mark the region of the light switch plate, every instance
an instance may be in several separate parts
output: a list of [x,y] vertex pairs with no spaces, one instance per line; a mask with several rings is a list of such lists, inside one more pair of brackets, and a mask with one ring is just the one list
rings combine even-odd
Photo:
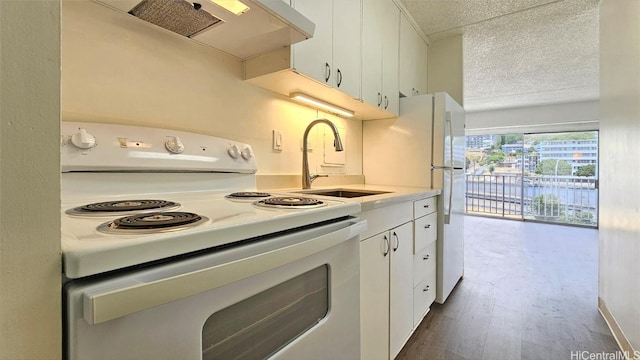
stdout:
[[283,140],[282,131],[273,129],[272,134],[272,146],[273,150],[282,151],[282,146]]

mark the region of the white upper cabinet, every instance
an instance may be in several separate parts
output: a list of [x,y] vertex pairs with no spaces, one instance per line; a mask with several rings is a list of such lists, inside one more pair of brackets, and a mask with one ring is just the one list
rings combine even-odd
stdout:
[[368,103],[380,107],[382,103],[382,38],[383,30],[381,26],[383,17],[382,2],[387,0],[366,0],[363,6],[363,12],[362,25],[363,29],[362,38],[362,100]]
[[353,96],[354,98],[361,99],[361,18],[362,5],[361,0],[334,0],[333,19],[333,72],[334,86],[344,92]]
[[362,100],[385,110],[394,115],[398,115],[399,108],[398,81],[399,22],[400,18],[400,11],[391,0],[366,0],[363,5],[362,62]]
[[399,82],[398,78],[399,54],[399,39],[400,17],[400,11],[392,1],[388,0],[383,2],[383,13],[385,16],[383,23],[384,34],[383,35],[383,59],[382,66],[383,103],[382,105],[384,109],[395,115],[399,115]]
[[366,120],[390,118],[398,115],[399,107],[398,82],[398,64],[400,11],[392,0],[291,0],[292,7],[316,24],[314,37],[305,41],[245,60],[244,65],[244,78],[249,82],[286,96],[296,92],[302,92],[335,105],[354,111],[356,119]]
[[293,52],[293,65],[296,70],[320,82],[327,83],[329,79],[328,75],[332,62],[332,12],[333,10],[332,1],[302,0],[295,0],[294,5],[295,9],[314,22],[316,26],[313,38],[307,40],[292,46]]
[[300,43],[293,45],[293,67],[299,72],[348,94],[355,98],[360,99],[360,62],[361,0],[341,0],[329,1],[307,0],[294,0],[294,8],[316,24],[316,30],[313,38]]
[[428,46],[403,13],[400,20],[399,69],[399,92],[404,96],[413,96],[427,93],[427,58]]

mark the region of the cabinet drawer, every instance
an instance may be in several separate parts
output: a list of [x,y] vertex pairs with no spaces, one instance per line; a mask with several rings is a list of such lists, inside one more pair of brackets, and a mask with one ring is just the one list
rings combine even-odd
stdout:
[[436,200],[436,196],[428,198],[419,200],[414,202],[414,218],[416,219],[436,211],[436,207],[437,203]]
[[436,269],[436,242],[432,242],[427,248],[414,255],[413,266],[413,272],[414,286],[416,286],[428,276],[435,273]]
[[414,317],[414,327],[420,323],[427,312],[430,306],[435,299],[436,294],[435,281],[435,272],[418,284],[414,289],[414,309],[413,313]]
[[416,219],[414,223],[414,254],[416,254],[427,247],[431,243],[435,241],[437,237],[437,213],[433,213],[426,216]]

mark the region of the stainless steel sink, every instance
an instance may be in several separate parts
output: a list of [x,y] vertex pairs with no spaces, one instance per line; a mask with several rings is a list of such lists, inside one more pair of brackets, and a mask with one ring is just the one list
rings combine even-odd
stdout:
[[352,198],[390,193],[385,191],[378,191],[355,189],[318,189],[316,190],[309,190],[299,191],[296,193],[300,193],[313,195],[326,196],[346,198]]

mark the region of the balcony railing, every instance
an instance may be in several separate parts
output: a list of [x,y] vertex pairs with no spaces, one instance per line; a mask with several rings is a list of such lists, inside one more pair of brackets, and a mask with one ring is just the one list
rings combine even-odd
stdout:
[[593,178],[569,176],[527,176],[506,174],[482,175],[474,175],[468,174],[466,178],[466,212],[470,214],[485,214],[504,217],[528,219],[533,219],[550,222],[597,226],[597,203],[598,199],[597,180]]

